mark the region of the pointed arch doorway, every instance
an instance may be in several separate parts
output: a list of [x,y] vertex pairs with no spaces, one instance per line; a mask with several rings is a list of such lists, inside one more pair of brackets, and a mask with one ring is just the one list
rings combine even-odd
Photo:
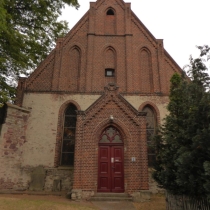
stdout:
[[124,146],[122,138],[119,131],[113,126],[109,126],[104,130],[100,136],[99,142],[98,163],[98,192],[111,192],[120,193],[124,192]]

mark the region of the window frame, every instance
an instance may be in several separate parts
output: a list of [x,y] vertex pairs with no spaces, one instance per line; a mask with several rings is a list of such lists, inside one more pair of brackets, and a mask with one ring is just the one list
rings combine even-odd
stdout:
[[[76,115],[77,108],[74,104],[70,103],[66,108],[63,115],[63,121],[62,138],[61,150],[60,157],[60,164],[58,164],[62,167],[73,167],[74,165],[74,160],[75,148],[76,132],[77,114]],[[63,159],[63,154],[73,154],[72,163],[66,165]],[[64,148],[64,143],[68,142],[66,141],[72,141],[74,142],[73,147],[73,151],[63,151],[67,148]],[[65,126],[66,124],[66,118],[74,118],[75,121],[73,123],[74,126]],[[66,138],[65,134],[66,134],[65,128],[70,129],[68,130],[72,135],[72,131],[74,135],[73,137]],[[67,112],[69,108],[75,109],[75,113],[67,114],[65,113]]]
[[[111,126],[106,127],[103,131],[100,136],[99,143],[100,144],[105,144],[103,145],[110,144],[108,145],[113,144],[122,144],[124,143],[123,140],[122,136],[119,130],[114,126],[110,125]],[[110,130],[112,130],[111,134],[110,131]],[[105,136],[105,140],[104,138]]]
[[[115,77],[115,69],[110,68],[106,68],[108,69],[105,69],[105,77]],[[111,75],[108,75],[108,72],[111,72]]]
[[[157,115],[155,111],[151,106],[147,105],[142,109],[142,111],[147,113],[148,114],[148,112],[144,110],[147,108],[151,111],[153,119],[153,128],[150,128],[146,127],[146,135],[147,141],[148,153],[148,165],[149,167],[153,167],[153,166],[155,162],[155,156],[156,158],[155,150],[154,152],[150,152],[149,153],[150,149],[149,147],[153,147],[154,145],[153,143],[152,145],[152,140],[148,138],[154,136],[156,132],[157,124]],[[151,131],[153,131],[153,134],[149,136],[148,134],[149,132],[147,131],[150,131],[151,134]],[[146,117],[146,124],[148,121],[148,115]],[[151,160],[149,157],[152,157]]]

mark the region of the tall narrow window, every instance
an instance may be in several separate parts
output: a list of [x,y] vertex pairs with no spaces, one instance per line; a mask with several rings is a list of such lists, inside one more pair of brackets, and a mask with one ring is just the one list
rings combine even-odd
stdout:
[[153,110],[148,106],[146,106],[142,111],[147,113],[146,120],[146,127],[147,137],[148,153],[148,164],[149,166],[153,166],[155,161],[155,150],[153,146],[154,146],[152,140],[153,135],[154,137],[156,126],[156,116]]
[[74,158],[75,140],[76,122],[76,112],[77,108],[72,104],[70,104],[67,108],[65,112],[64,122],[63,135],[62,153],[61,156],[61,165],[66,166],[73,166],[74,162]]

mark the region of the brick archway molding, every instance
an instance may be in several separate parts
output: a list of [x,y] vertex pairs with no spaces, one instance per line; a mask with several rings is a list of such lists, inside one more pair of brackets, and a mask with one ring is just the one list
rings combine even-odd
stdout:
[[[110,119],[107,119],[99,123],[93,131],[92,137],[91,138],[94,142],[98,149],[99,145],[99,141],[101,133],[103,132],[106,127],[111,126],[115,127],[119,131],[121,136],[123,140],[124,145],[124,149],[128,147],[128,139],[132,140],[130,139],[132,138],[130,133],[125,124],[116,118],[114,118],[112,122]],[[95,171],[93,172],[95,181],[96,180],[98,180],[98,161],[95,161]],[[95,155],[95,160],[98,160],[98,151]],[[126,152],[125,154],[124,152],[124,159],[128,159]],[[128,173],[126,168],[124,168],[124,173]],[[94,190],[97,190],[97,186],[96,189]]]
[[138,109],[138,111],[142,112],[144,108],[144,107],[148,106],[152,108],[156,115],[157,123],[160,124],[160,113],[158,108],[154,103],[150,101],[145,101],[147,102],[142,103]]
[[102,131],[107,127],[112,125],[112,126],[116,127],[119,131],[122,137],[124,145],[127,145],[127,139],[130,138],[131,140],[131,136],[126,126],[119,120],[114,118],[112,122],[110,119],[107,119],[98,124],[94,130],[91,138],[96,144],[98,144],[99,138],[101,134]]

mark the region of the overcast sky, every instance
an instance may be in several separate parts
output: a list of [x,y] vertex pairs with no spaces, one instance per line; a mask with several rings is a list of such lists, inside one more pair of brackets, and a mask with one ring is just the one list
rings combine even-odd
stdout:
[[[142,0],[125,0],[125,2],[130,2],[132,10],[154,36],[155,38],[160,39],[164,39],[164,47],[182,69],[184,65],[189,64],[189,56],[198,57],[199,53],[200,52],[196,49],[196,45],[203,45],[205,44],[210,45],[210,0]],[[64,11],[61,19],[66,20],[69,24],[69,28],[71,29],[89,9],[89,0],[79,0],[80,6],[79,11],[71,7],[66,7]],[[95,3],[95,0],[91,1]]]

